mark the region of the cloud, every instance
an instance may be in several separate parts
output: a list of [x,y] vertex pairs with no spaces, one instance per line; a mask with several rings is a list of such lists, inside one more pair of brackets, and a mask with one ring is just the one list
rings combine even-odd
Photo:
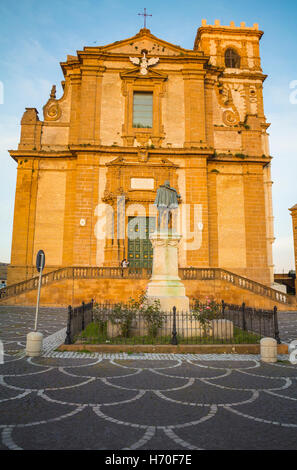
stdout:
[[[0,127],[0,133],[1,137],[0,142],[0,156],[4,152],[6,153],[8,149],[18,148],[17,147],[20,135],[20,118],[5,114],[1,116]],[[3,166],[2,169],[3,171]]]
[[288,236],[282,237],[277,238],[273,246],[274,271],[274,272],[278,273],[287,272],[292,269],[295,269],[294,254],[293,236]]
[[58,59],[47,51],[38,40],[27,40],[23,39],[10,48],[10,54],[0,61],[5,68],[6,72],[16,76],[22,75],[25,71],[31,75],[35,75],[37,68],[42,72],[47,69],[51,69],[57,66]]

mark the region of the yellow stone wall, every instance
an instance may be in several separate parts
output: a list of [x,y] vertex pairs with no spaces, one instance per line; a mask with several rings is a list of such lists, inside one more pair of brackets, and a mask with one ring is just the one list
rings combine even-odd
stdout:
[[[241,268],[246,268],[246,240],[245,221],[243,175],[228,174],[228,170],[224,173],[224,167],[217,177],[217,187],[218,235],[218,263],[219,267],[224,267],[232,271]],[[232,239],[232,245],[228,242]]]
[[[196,37],[193,50],[184,49],[156,37],[145,28],[131,38],[101,47],[87,47],[61,64],[65,78],[61,98],[53,87],[48,101],[43,108],[43,121],[35,108],[27,108],[23,116],[19,149],[10,152],[18,164],[11,263],[7,280],[10,284],[30,278],[35,272],[35,254],[41,248],[45,250],[48,270],[70,265],[89,266],[118,266],[127,249],[127,240],[108,240],[97,237],[104,221],[104,203],[116,208],[117,197],[125,195],[126,215],[139,203],[147,210],[153,204],[156,190],[167,178],[181,195],[185,230],[179,251],[179,266],[221,267],[269,285],[273,280],[273,263],[272,259],[273,225],[268,127],[264,113],[262,87],[266,77],[261,71],[259,41],[263,33],[256,27],[236,26],[231,22],[230,26],[209,25],[203,20]],[[134,90],[153,91],[153,129],[134,129],[131,124],[133,104],[132,99]],[[144,48],[148,57],[159,57],[159,63],[149,67],[146,75],[141,75],[139,67],[129,61],[131,56],[141,58]],[[224,52],[230,46],[241,55],[240,69],[225,68]],[[154,179],[154,190],[131,188],[131,178]]]
[[[40,303],[45,306],[53,306],[66,307],[69,305],[77,306],[83,301],[87,302],[93,298],[96,302],[116,302],[120,299],[125,302],[131,298],[135,298],[146,289],[148,280],[130,279],[78,279],[76,280],[63,280],[49,285],[43,286],[41,290]],[[206,297],[210,297],[219,303],[224,300],[236,305],[241,305],[244,301],[247,306],[272,310],[275,304],[280,311],[296,310],[296,302],[291,304],[284,304],[233,285],[220,280],[207,281],[195,280],[183,280],[186,290],[186,294],[191,300],[198,299],[205,300]],[[36,305],[36,291],[32,290],[7,300],[1,300],[1,305]]]
[[38,250],[43,249],[46,254],[47,267],[52,266],[62,266],[64,228],[65,206],[66,178],[65,172],[51,171],[40,171],[39,173],[35,220],[35,226],[34,243],[32,257],[32,265],[35,261]]

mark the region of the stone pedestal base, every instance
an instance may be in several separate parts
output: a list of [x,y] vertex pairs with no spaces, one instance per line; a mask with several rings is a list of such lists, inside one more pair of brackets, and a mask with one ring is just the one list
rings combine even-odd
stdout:
[[43,334],[39,332],[31,332],[27,334],[26,351],[26,356],[34,357],[38,357],[42,354],[43,340]]
[[260,341],[260,348],[261,360],[262,362],[273,363],[277,362],[277,341],[273,338],[268,337],[266,338],[262,338]]
[[185,294],[185,288],[178,275],[178,244],[182,236],[173,231],[158,231],[151,234],[150,239],[152,243],[154,252],[153,255],[153,265],[152,276],[147,288],[147,297],[153,301],[159,299],[162,311],[171,311],[174,305],[178,312],[189,312],[189,299]]
[[178,314],[178,312],[182,312],[186,313],[189,312],[189,298],[185,296],[177,296],[173,297],[165,296],[158,295],[160,296],[152,296],[148,294],[148,298],[153,302],[154,300],[158,300],[160,301],[161,309],[163,312],[172,312],[173,307],[175,306]]

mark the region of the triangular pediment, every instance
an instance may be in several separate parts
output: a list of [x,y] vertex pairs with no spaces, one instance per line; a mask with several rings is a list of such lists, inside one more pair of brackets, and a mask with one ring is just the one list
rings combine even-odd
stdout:
[[141,74],[139,66],[126,72],[121,73],[120,75],[122,79],[127,79],[131,78],[132,79],[144,79],[144,80],[148,79],[163,80],[167,80],[168,76],[165,74],[157,71],[151,68],[148,68],[147,71],[146,75]]
[[193,51],[181,48],[180,46],[169,43],[152,35],[148,29],[141,29],[138,34],[130,38],[123,40],[101,47],[99,49],[105,52],[120,54],[118,53],[132,55],[141,54],[141,52],[144,48],[146,50],[149,56],[177,56],[183,54],[189,53],[193,53]]
[[[148,149],[144,148],[138,147],[138,154],[131,155],[123,157],[119,156],[114,159],[105,165],[109,167],[122,165],[127,166],[138,166],[141,164],[148,166],[158,166],[167,167],[178,168],[178,166],[167,158],[152,154]],[[141,158],[143,153],[147,154],[145,158]]]

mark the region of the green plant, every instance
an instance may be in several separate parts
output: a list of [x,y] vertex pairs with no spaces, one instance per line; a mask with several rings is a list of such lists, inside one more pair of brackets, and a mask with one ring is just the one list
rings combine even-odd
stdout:
[[235,155],[236,157],[244,159],[246,156],[245,154],[237,153]]
[[205,301],[204,303],[197,299],[195,299],[192,309],[192,313],[194,318],[199,321],[204,331],[205,336],[207,331],[210,327],[212,321],[220,316],[220,305],[212,299],[206,297]]
[[156,337],[158,333],[158,329],[162,327],[165,316],[161,311],[161,306],[159,300],[154,300],[153,303],[149,302],[147,297],[145,294],[141,294],[139,298],[139,307],[138,312],[143,318],[146,325],[148,329],[149,336]]
[[122,336],[127,338],[130,334],[133,321],[135,319],[136,315],[139,305],[139,303],[133,299],[129,299],[129,303],[125,304],[121,302],[114,305],[113,309],[109,316],[110,321],[114,324],[118,324]]

